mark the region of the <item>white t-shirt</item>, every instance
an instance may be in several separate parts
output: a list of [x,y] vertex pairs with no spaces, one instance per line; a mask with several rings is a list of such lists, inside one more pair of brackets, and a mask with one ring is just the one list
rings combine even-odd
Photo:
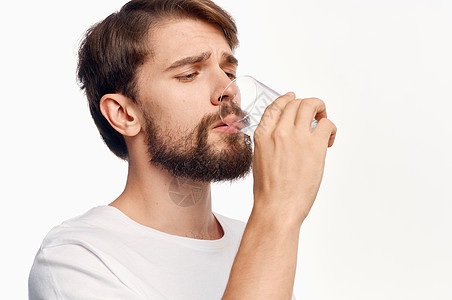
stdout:
[[105,205],[93,208],[84,214],[64,222],[60,225],[53,228],[45,238],[36,256],[29,276],[29,299],[132,299],[221,299],[227,284],[231,268],[238,249],[245,226],[244,222],[213,213],[225,232],[223,237],[217,240],[201,240],[167,234],[140,224],[132,220],[115,207]]

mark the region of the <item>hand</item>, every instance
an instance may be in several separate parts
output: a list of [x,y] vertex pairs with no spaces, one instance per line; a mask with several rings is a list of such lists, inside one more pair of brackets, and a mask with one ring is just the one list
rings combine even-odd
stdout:
[[[333,145],[337,129],[335,125],[328,119],[324,102],[318,98],[296,99],[295,93],[289,93],[275,100],[266,110],[254,134],[255,148],[253,160],[254,192],[254,202],[253,213],[265,214],[264,218],[270,218],[278,222],[290,222],[300,226],[308,214],[317,195],[323,175],[327,148]],[[311,124],[314,118],[319,121],[315,130],[311,130]]]

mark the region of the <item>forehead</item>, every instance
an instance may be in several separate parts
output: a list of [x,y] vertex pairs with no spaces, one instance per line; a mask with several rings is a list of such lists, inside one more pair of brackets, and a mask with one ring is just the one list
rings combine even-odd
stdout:
[[175,19],[161,22],[150,31],[149,39],[152,59],[154,63],[167,65],[181,58],[207,52],[211,52],[213,56],[220,58],[225,53],[232,54],[232,51],[228,44],[226,39],[220,27],[199,20],[189,19]]

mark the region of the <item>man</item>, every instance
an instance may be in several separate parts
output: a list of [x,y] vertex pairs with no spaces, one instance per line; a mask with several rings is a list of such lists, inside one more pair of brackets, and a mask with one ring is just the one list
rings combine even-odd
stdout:
[[[249,137],[223,124],[218,115],[219,99],[224,89],[236,75],[237,59],[232,55],[237,43],[235,24],[228,14],[209,0],[133,0],[88,31],[79,51],[78,77],[87,95],[92,116],[105,142],[114,154],[128,161],[129,169],[127,183],[123,193],[109,205],[97,207],[52,229],[42,243],[29,277],[29,294],[31,299],[289,299],[292,295],[300,227],[315,199],[323,173],[326,149],[333,144],[336,128],[327,118],[324,103],[318,99],[297,99],[292,92],[279,98],[267,109],[254,137],[255,150],[252,156]],[[247,225],[211,211],[210,182],[240,178],[249,172],[252,163],[254,180],[254,206]],[[310,125],[314,117],[320,122],[313,132]]]

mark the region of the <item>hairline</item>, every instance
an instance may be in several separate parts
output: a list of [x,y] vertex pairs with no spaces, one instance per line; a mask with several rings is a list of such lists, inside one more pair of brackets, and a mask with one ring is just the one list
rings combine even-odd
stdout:
[[142,63],[136,68],[135,72],[134,77],[131,81],[133,86],[135,87],[133,93],[134,98],[133,101],[138,102],[140,97],[139,86],[139,80],[138,78],[141,73],[142,69],[148,62],[154,58],[154,53],[152,47],[153,43],[152,36],[156,30],[165,26],[169,24],[181,21],[188,20],[200,21],[206,24],[211,25],[217,28],[221,32],[231,51],[231,53],[223,53],[223,57],[227,60],[227,56],[231,56],[236,60],[235,66],[238,66],[238,61],[234,55],[234,51],[237,45],[232,48],[222,28],[219,24],[212,22],[206,20],[189,14],[184,14],[180,12],[167,12],[162,14],[155,18],[151,24],[149,24],[145,38],[142,42],[147,52],[145,57]]

